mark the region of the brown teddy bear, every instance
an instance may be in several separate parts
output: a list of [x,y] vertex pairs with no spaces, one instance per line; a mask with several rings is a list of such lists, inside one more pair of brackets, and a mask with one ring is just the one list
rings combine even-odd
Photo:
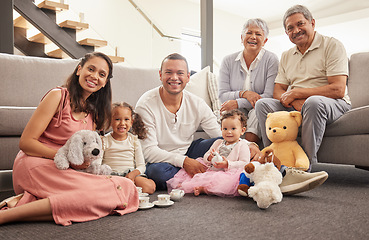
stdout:
[[308,158],[306,154],[296,140],[298,133],[298,129],[302,122],[302,117],[300,112],[296,111],[286,112],[288,111],[278,111],[280,112],[268,113],[266,121],[266,132],[269,139],[272,143],[270,146],[266,147],[262,150],[262,153],[272,150],[277,158],[281,161],[281,164],[287,167],[291,167],[298,168],[302,170],[308,170],[310,163]]

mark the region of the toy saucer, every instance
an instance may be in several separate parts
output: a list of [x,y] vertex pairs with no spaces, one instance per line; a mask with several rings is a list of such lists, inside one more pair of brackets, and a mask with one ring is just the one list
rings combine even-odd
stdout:
[[139,207],[139,209],[144,210],[152,208],[154,205],[154,203],[148,203],[148,205],[143,207]]
[[159,203],[159,201],[155,201],[152,203],[156,205],[154,206],[163,207],[168,207],[174,204],[174,202],[170,200],[168,203],[164,204]]

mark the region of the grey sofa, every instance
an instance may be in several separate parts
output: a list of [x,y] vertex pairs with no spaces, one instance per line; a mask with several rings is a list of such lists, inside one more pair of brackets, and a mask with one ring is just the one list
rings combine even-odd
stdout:
[[[24,127],[28,121],[43,95],[51,88],[63,84],[68,75],[72,73],[78,62],[77,60],[61,60],[0,54],[0,79],[2,86],[0,98],[0,192],[12,190],[12,167],[14,159],[18,151],[18,142]],[[349,94],[354,108],[328,127],[318,156],[318,162],[356,165],[368,168],[369,144],[369,96],[366,92],[369,88],[369,53],[359,53],[351,56],[350,63],[350,75],[348,83]],[[125,101],[134,106],[142,93],[160,84],[158,69],[131,68],[116,64],[113,71],[112,85],[113,91],[113,101]],[[191,77],[197,80],[190,83],[207,86],[202,78]],[[195,137],[207,137],[200,130]],[[200,72],[199,75],[207,75]]]

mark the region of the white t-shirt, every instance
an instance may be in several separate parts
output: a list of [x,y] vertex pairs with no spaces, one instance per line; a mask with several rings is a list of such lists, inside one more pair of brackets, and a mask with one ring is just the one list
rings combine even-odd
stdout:
[[176,114],[171,113],[165,106],[161,99],[159,92],[160,86],[148,91],[140,97],[136,105],[135,111],[140,114],[148,130],[147,139],[141,140],[145,160],[150,163],[167,162],[177,167],[183,167],[183,162],[186,157],[185,154],[194,139],[194,134],[199,126],[212,138],[221,136],[221,130],[216,118],[209,106],[205,102],[204,100],[197,96],[184,90],[181,106]]

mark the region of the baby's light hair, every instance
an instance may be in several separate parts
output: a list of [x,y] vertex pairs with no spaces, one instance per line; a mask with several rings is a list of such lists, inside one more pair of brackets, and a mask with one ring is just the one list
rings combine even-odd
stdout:
[[119,107],[124,108],[128,108],[131,112],[131,117],[133,121],[132,126],[132,133],[138,136],[139,139],[145,139],[147,136],[147,131],[140,115],[136,113],[131,105],[125,102],[116,102],[112,104],[112,115],[114,114],[114,110]]
[[241,122],[241,127],[247,127],[247,118],[243,112],[238,109],[233,109],[231,110],[222,112],[220,122],[221,120],[221,124],[224,119],[226,119],[232,117],[238,116],[239,118],[240,124]]

